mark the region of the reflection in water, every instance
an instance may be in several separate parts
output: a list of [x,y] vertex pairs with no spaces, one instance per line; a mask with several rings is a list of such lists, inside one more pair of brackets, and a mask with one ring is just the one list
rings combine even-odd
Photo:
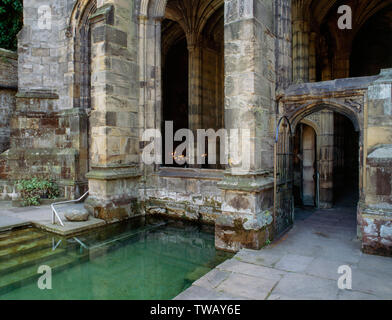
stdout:
[[[143,220],[113,225],[70,239],[54,239],[48,235],[51,250],[59,253],[45,262],[41,260],[33,266],[37,270],[39,265],[45,264],[53,268],[52,290],[41,290],[37,288],[38,273],[29,283],[17,288],[17,282],[2,295],[0,299],[171,299],[187,288],[196,280],[220,263],[232,255],[215,250],[213,232],[206,227],[188,225],[182,222],[152,221],[148,223]],[[10,277],[15,275],[15,268],[12,273],[4,275]],[[18,274],[24,273],[21,269]]]

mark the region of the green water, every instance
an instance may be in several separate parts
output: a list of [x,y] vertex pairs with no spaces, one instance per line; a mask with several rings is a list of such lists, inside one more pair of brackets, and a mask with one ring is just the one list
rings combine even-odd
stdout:
[[[55,268],[52,272],[52,290],[40,290],[37,285],[37,280],[41,275],[37,273],[36,277],[21,285],[15,285],[0,296],[0,299],[83,299],[172,299],[192,284],[192,283],[231,255],[215,250],[213,232],[197,226],[186,225],[180,222],[155,221],[151,223],[124,223],[106,227],[98,231],[94,231],[76,238],[64,239],[48,237],[55,245],[62,240],[56,249],[65,251],[52,261],[65,256],[78,259],[58,272]],[[46,265],[51,266],[52,260],[39,262],[33,266]]]

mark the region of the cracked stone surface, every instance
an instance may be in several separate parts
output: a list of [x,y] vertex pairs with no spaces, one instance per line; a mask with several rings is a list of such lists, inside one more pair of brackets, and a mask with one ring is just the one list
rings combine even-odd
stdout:
[[[353,299],[368,300],[392,300],[392,258],[368,255],[361,252],[361,245],[356,236],[356,209],[342,206],[334,209],[322,210],[315,210],[305,209],[296,211],[296,221],[294,227],[280,239],[274,242],[269,246],[259,251],[243,249],[231,259],[226,261],[194,283],[191,287],[176,297],[177,300],[216,299],[223,299],[290,300],[294,299],[303,300],[349,300]],[[338,273],[338,267],[346,264],[352,268],[352,290],[342,290],[338,288],[338,280],[342,275]]]

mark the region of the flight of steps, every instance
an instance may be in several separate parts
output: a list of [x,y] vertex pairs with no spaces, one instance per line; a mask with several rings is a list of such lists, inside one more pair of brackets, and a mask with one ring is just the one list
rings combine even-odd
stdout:
[[44,232],[33,228],[27,228],[14,231],[9,231],[0,233],[0,295],[9,291],[35,281],[42,275],[37,273],[39,265],[47,265],[51,267],[52,271],[58,271],[78,263],[87,258],[86,254],[79,254],[77,250],[64,241],[53,251],[53,247],[52,236]]
[[[38,267],[42,265],[49,265],[52,269],[52,273],[60,271],[77,264],[96,258],[120,247],[130,241],[137,241],[138,236],[144,232],[158,228],[164,225],[164,223],[158,223],[153,225],[149,225],[139,228],[134,228],[128,224],[109,226],[96,232],[89,232],[76,238],[63,239],[59,246],[53,251],[53,235],[34,228],[28,228],[4,232],[0,232],[0,300],[2,294],[8,292],[32,282],[37,282],[41,274],[38,274]],[[54,247],[58,243],[59,237],[54,240]]]

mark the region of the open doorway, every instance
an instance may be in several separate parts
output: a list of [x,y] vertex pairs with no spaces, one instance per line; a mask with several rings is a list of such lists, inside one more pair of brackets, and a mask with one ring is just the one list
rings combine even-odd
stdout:
[[295,206],[302,208],[318,208],[325,209],[342,206],[356,207],[359,196],[359,135],[350,119],[339,113],[330,111],[326,112],[321,111],[304,118],[296,127],[293,143],[294,163],[294,179],[293,190]]
[[294,155],[295,153],[294,162],[294,186],[295,204],[298,205],[309,206],[313,207],[318,206],[318,202],[317,195],[318,191],[317,184],[317,138],[315,130],[310,126],[301,122],[297,127],[294,142]]

